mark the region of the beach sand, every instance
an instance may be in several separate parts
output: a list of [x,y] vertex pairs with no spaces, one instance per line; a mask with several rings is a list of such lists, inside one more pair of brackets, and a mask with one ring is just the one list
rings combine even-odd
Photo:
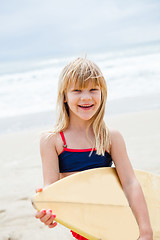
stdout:
[[[23,131],[13,132],[0,135],[0,165],[1,163],[0,174],[1,178],[0,185],[1,192],[0,197],[0,240],[25,240],[32,239],[36,240],[49,239],[55,240],[58,239],[69,240],[73,239],[68,229],[67,229],[59,224],[55,229],[50,229],[42,224],[40,221],[34,218],[35,211],[31,204],[31,198],[35,193],[35,188],[43,186],[40,154],[39,153],[39,141],[41,132],[45,129],[49,129],[51,127],[47,126],[39,129],[37,128]],[[106,121],[110,127],[120,130],[125,140],[129,156],[133,166],[136,169],[146,170],[160,175],[160,149],[159,145],[160,141],[160,110],[152,110],[154,111],[141,112],[116,115],[106,117]]]

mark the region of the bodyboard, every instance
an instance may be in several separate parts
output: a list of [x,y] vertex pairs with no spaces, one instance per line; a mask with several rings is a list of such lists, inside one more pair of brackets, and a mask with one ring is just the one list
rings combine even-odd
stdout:
[[[137,223],[124,193],[115,168],[106,167],[102,168],[98,168],[87,170],[71,175],[56,182],[43,189],[43,191],[35,195],[32,200],[33,207],[39,211],[42,209],[51,209],[56,215],[56,221],[87,238],[91,240],[129,240],[137,240],[139,236],[139,229]],[[154,240],[158,240],[160,236],[160,177],[144,171],[134,170],[135,174],[141,185],[148,206],[151,223],[154,234]]]

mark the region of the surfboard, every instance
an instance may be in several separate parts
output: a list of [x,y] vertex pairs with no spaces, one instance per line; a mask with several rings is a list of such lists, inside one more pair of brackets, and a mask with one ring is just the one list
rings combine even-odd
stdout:
[[[32,200],[32,203],[35,209],[39,211],[42,209],[52,209],[56,216],[56,221],[83,236],[91,240],[137,240],[139,236],[139,228],[131,209],[129,206],[127,199],[124,193],[115,168],[103,167],[105,168],[100,168],[92,169],[73,174],[54,183],[43,189],[43,191],[35,195]],[[149,211],[150,218],[154,234],[154,240],[160,239],[160,177],[148,172],[138,170],[134,170],[137,178],[139,181],[143,190]]]

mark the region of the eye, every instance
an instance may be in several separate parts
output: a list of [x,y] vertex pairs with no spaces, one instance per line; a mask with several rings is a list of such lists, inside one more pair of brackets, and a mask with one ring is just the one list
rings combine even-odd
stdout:
[[79,89],[74,89],[73,92],[81,92],[81,90]]
[[98,91],[100,89],[94,88],[90,89],[91,92]]

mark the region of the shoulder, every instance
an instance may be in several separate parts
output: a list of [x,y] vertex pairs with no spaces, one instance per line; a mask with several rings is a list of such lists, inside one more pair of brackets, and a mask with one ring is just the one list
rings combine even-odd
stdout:
[[52,132],[45,132],[41,135],[40,142],[40,151],[42,163],[43,169],[44,185],[46,186],[58,180],[59,178],[59,166],[58,155],[56,147],[56,144],[57,134],[56,134]]
[[40,143],[40,151],[43,152],[47,150],[56,150],[56,151],[59,155],[59,150],[60,152],[63,146],[63,144],[59,133],[55,133],[50,131],[46,131],[41,134]]
[[53,132],[45,131],[47,132],[43,132],[41,135],[40,140],[40,144],[42,147],[47,146],[51,146],[55,145],[56,139],[56,134],[52,133]]
[[121,149],[121,151],[125,149],[126,148],[125,143],[125,141],[121,133],[119,133],[121,132],[115,129],[111,129],[109,130],[111,142],[111,152],[113,153],[115,151],[119,152]]
[[109,132],[112,144],[113,143],[119,141],[124,141],[124,139],[122,135],[119,130],[114,129],[110,129]]
[[106,123],[107,135],[107,140],[106,147],[107,151],[111,154],[112,153],[114,148],[123,143],[124,145],[124,139],[122,135],[119,130],[109,127]]
[[128,155],[125,142],[123,137],[121,133],[117,130],[113,129],[115,130],[110,130],[111,144],[111,156],[116,168],[118,169],[118,173],[119,172],[124,169],[131,169],[131,166]]

